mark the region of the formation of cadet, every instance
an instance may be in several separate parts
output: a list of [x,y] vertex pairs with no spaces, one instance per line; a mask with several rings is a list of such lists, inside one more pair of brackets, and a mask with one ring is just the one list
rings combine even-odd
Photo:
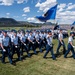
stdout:
[[[20,62],[22,59],[24,51],[25,52],[26,52],[28,57],[32,57],[31,56],[30,50],[33,50],[33,52],[36,56],[38,54],[37,49],[38,47],[39,49],[39,50],[42,54],[43,50],[42,51],[43,47],[46,51],[43,57],[43,58],[47,58],[46,57],[50,50],[53,60],[56,60],[56,57],[53,51],[53,45],[52,41],[54,34],[52,30],[48,29],[49,30],[29,30],[25,32],[24,30],[18,30],[20,31],[13,30],[9,31],[3,30],[0,31],[0,46],[2,53],[2,63],[5,63],[5,57],[8,56],[9,61],[12,65],[13,63],[14,54],[17,53],[17,58]],[[67,56],[67,55],[70,51],[71,50],[73,54],[74,59],[75,57],[74,50],[75,46],[73,46],[73,38],[72,38],[74,35],[72,31],[70,34],[70,36],[68,42],[68,50],[66,50],[65,44],[63,38],[63,33],[61,29],[59,30],[58,39],[58,46],[56,52],[57,57],[59,54],[59,50],[62,45],[63,47],[63,52],[65,59]]]

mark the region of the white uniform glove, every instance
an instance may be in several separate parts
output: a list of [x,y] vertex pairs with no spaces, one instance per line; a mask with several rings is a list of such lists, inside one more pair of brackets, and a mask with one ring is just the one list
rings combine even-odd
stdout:
[[5,51],[7,50],[3,49],[4,52],[7,52]]
[[33,42],[32,42],[33,44],[35,43]]
[[51,47],[54,45],[50,44]]
[[18,46],[15,46],[15,48],[18,48]]
[[39,42],[38,43],[39,45]]
[[72,47],[75,48],[75,46]]
[[63,45],[63,42],[60,43]]
[[25,42],[24,45],[26,46]]

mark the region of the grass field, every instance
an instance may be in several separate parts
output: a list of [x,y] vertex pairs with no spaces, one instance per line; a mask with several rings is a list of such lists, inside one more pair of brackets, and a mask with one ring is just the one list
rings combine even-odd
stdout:
[[27,30],[28,29],[37,29],[41,27],[0,27],[0,30],[3,29],[9,30],[14,29],[18,30],[23,29]]
[[[62,53],[62,48],[61,46],[60,52],[60,56],[56,58],[58,59],[56,60],[52,60],[50,52],[47,57],[49,57],[47,59],[43,59],[43,54],[44,56],[45,51],[42,53],[38,53],[38,55],[33,55],[31,56],[33,57],[29,58],[25,56],[28,54],[24,53],[24,57],[25,57],[23,61],[20,61],[16,62],[16,66],[14,66],[9,63],[7,57],[6,60],[7,63],[6,64],[2,64],[0,60],[0,75],[75,75],[75,60],[69,56],[73,55],[70,53],[69,52],[68,58],[65,59]],[[54,52],[55,54],[56,50],[58,42],[57,40],[53,40],[54,46]],[[65,39],[64,40],[67,48],[67,43],[68,39],[67,38]],[[16,53],[14,57],[14,58],[18,58],[16,56]],[[33,53],[33,51],[30,51],[30,53]],[[0,55],[1,57],[1,53]],[[14,60],[16,59],[12,59]],[[37,50],[38,52],[38,49]]]

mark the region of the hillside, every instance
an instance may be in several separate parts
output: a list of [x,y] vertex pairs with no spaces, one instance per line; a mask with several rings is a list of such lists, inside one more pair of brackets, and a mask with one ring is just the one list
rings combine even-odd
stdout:
[[0,18],[0,26],[37,26],[50,25],[54,25],[50,22],[42,23],[36,23],[24,21],[16,21],[15,19],[11,18]]
[[15,20],[11,18],[0,18],[0,25],[16,25],[21,24]]

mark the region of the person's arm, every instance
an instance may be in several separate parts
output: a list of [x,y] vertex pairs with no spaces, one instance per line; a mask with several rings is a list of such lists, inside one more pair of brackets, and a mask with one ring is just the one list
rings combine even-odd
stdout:
[[62,44],[63,43],[62,40],[62,38],[59,38],[59,40]]
[[73,46],[73,44],[74,43],[70,42],[70,45]]
[[31,38],[29,37],[28,36],[28,41],[32,43],[33,43],[33,41],[29,39]]
[[62,44],[63,44],[62,40],[63,40],[61,37],[60,33],[59,36],[59,40],[61,43]]
[[27,45],[22,41],[22,37],[20,40],[22,44]]
[[74,46],[72,41],[70,37],[69,39],[69,42],[72,47],[75,48],[75,46]]
[[40,43],[38,42],[40,41],[36,40],[37,43]]
[[28,41],[31,42],[33,42],[29,39],[28,37]]
[[6,51],[3,46],[1,42],[0,45],[3,51],[5,52]]

